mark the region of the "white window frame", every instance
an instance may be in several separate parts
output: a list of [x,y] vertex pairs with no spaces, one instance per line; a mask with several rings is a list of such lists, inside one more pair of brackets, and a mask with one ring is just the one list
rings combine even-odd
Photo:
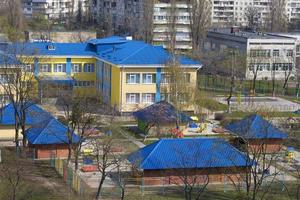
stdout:
[[[154,76],[153,78],[153,74],[149,73],[146,73],[142,75],[142,83],[145,84],[153,84],[154,83],[153,80]],[[145,75],[145,79],[144,77]]]
[[82,68],[81,64],[77,63],[73,63],[72,66],[72,72],[74,73],[78,73],[82,72]]
[[62,72],[66,72],[66,69],[65,64],[58,63],[60,64],[54,64],[54,67],[53,72],[58,72],[58,73]]
[[154,103],[155,101],[155,93],[143,93],[142,96],[142,102],[145,103]]
[[129,104],[136,104],[140,103],[139,96],[141,94],[137,93],[126,93],[126,103]]
[[94,63],[85,63],[83,67],[83,71],[86,73],[92,73],[96,70],[95,69]]
[[126,83],[129,84],[139,84],[140,82],[140,75],[137,73],[127,73],[126,76]]
[[[41,64],[40,66],[40,70],[39,68],[40,72],[48,72],[50,73],[51,72],[52,72],[51,65],[47,64]],[[49,71],[49,67],[50,69],[50,72]]]
[[34,66],[32,64],[28,64],[26,65],[25,66],[25,71],[28,72],[34,72]]

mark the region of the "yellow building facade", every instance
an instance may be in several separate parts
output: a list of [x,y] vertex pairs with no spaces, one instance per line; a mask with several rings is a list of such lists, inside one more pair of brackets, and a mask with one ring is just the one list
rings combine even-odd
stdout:
[[[168,100],[167,95],[162,93],[162,88],[168,84],[166,80],[167,74],[165,69],[167,61],[171,57],[163,48],[154,46],[140,41],[128,40],[124,38],[114,36],[109,38],[91,40],[85,43],[27,43],[26,47],[33,50],[37,53],[33,57],[32,62],[27,64],[27,68],[31,70],[37,82],[37,94],[40,99],[47,98],[53,98],[65,95],[64,92],[68,91],[77,96],[94,97],[114,107],[121,112],[132,112],[149,105],[162,100]],[[195,61],[185,58],[178,57],[180,64],[188,78],[187,84],[195,90],[197,86],[197,70],[201,68],[201,64]]]

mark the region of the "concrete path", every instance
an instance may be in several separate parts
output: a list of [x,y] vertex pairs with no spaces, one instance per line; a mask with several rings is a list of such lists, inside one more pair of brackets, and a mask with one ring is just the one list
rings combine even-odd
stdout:
[[139,141],[135,138],[127,134],[126,131],[125,131],[121,129],[119,131],[120,134],[129,140],[140,148],[142,148],[146,146],[145,144]]

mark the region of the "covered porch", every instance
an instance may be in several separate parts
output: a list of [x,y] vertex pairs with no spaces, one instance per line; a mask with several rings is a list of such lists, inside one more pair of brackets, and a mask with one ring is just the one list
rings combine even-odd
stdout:
[[39,76],[37,77],[38,85],[38,92],[39,98],[42,102],[43,99],[57,99],[63,97],[71,96],[72,94],[74,83],[74,79],[69,75],[59,75],[55,76],[51,75],[42,75],[44,76]]

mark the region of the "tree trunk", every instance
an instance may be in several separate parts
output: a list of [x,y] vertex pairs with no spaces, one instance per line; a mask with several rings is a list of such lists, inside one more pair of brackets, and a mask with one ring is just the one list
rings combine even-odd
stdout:
[[97,191],[96,195],[95,200],[99,200],[102,198],[100,196],[102,188],[104,182],[106,177],[105,173],[104,171],[101,177],[101,178]]
[[75,156],[75,171],[79,170],[78,169],[78,161],[79,153],[76,149]]
[[27,144],[26,136],[25,131],[26,127],[25,129],[25,122],[22,126],[22,133],[21,131],[22,137],[23,135],[22,142],[23,148],[26,148]]
[[120,200],[124,200],[125,196],[125,190],[123,186],[121,188],[121,195]]
[[72,148],[72,144],[68,144],[68,156],[67,161],[67,165],[68,167],[71,159]]
[[231,103],[230,102],[233,94],[234,84],[234,79],[235,79],[233,75],[231,78],[231,83],[229,95],[227,99],[227,107],[228,105],[227,109],[227,113],[231,113]]

